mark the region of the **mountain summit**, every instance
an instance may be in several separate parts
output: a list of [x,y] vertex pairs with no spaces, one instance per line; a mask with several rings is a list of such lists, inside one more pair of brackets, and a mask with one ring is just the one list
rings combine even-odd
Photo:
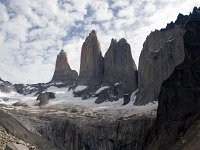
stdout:
[[123,83],[123,88],[125,93],[130,93],[136,90],[137,88],[137,68],[134,61],[132,57],[131,51],[131,47],[130,46],[124,38],[123,38],[118,41],[114,39],[111,40],[111,43],[108,50],[105,55],[104,64],[104,84],[108,84]]
[[79,85],[99,85],[101,82],[103,75],[103,57],[101,51],[100,45],[96,35],[96,31],[94,30],[92,30],[88,37],[86,39],[82,46],[81,53],[81,57],[80,70],[79,77],[78,81]]
[[68,61],[66,52],[64,50],[60,50],[62,51],[57,55],[56,65],[53,77],[51,81],[54,82],[61,82],[67,85],[72,85],[77,78],[78,75],[76,71],[71,69],[69,64]]

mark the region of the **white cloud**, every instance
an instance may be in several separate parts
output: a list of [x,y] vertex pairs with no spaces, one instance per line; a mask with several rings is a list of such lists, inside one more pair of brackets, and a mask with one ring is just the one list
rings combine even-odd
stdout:
[[5,6],[0,3],[0,12],[1,16],[0,19],[0,23],[6,21],[8,21],[9,17],[7,13],[7,10]]
[[137,65],[142,45],[147,35],[153,30],[165,27],[167,23],[176,19],[178,13],[188,14],[195,5],[200,6],[200,0],[187,0],[183,1],[179,0],[138,0],[134,1],[128,0],[86,0],[82,1],[78,0],[47,0],[49,1],[39,0],[35,1],[29,0],[17,0],[13,1],[7,0],[2,0],[0,3],[0,54],[1,52],[0,59],[0,77],[15,83],[17,82],[26,83],[46,82],[50,80],[53,74],[56,56],[62,48],[67,52],[69,61],[72,69],[79,71],[81,46],[85,38],[92,29],[96,30],[103,54],[105,53],[109,46],[111,38],[119,39],[125,37],[132,47],[132,53]]

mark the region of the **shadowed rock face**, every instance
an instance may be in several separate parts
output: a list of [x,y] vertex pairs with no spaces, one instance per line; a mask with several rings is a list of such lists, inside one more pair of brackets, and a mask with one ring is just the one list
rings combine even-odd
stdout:
[[[190,16],[189,20],[185,28],[186,31],[184,35],[184,45],[185,57],[184,62],[177,66],[172,74],[162,85],[161,91],[159,97],[159,103],[156,124],[154,127],[153,135],[151,132],[151,136],[148,140],[147,149],[151,149],[158,150],[162,149],[165,150],[169,149],[172,150],[180,150],[184,149],[191,150],[198,150],[200,145],[200,141],[195,139],[199,139],[200,111],[200,12],[198,17],[193,12],[194,16]],[[187,130],[193,133],[193,135],[187,132]],[[175,144],[177,142],[180,144]]]
[[78,80],[78,84],[80,85],[84,85],[93,86],[101,84],[101,83],[103,76],[103,58],[98,40],[96,35],[96,31],[92,30],[92,31],[86,39],[82,46],[81,55],[80,71]]
[[52,79],[51,82],[62,82],[66,84],[67,85],[72,85],[76,80],[78,76],[77,72],[76,71],[71,69],[69,65],[66,52],[63,51],[65,50],[61,50],[61,51],[58,55],[57,57],[55,71]]
[[12,83],[11,83],[7,81],[5,81],[0,78],[0,91],[3,92],[8,93],[13,91],[17,91],[16,90]]
[[139,61],[138,76],[138,87],[139,91],[135,104],[140,105],[146,104],[153,101],[157,101],[160,90],[161,85],[163,81],[167,79],[171,74],[176,66],[182,62],[183,62],[184,57],[184,53],[183,48],[184,50],[183,37],[184,31],[179,25],[175,25],[174,27],[168,30],[161,31],[157,31],[153,32],[149,35],[144,43],[142,52],[141,53]]
[[[75,106],[72,110],[68,110],[69,108],[64,109],[64,111],[71,111],[70,115],[67,113],[61,114],[44,112],[40,113],[35,113],[33,114],[25,111],[20,113],[12,112],[15,116],[17,118],[22,121],[23,125],[29,123],[31,128],[34,132],[38,133],[53,143],[57,146],[59,150],[122,150],[142,150],[147,131],[152,125],[155,120],[155,115],[151,114],[135,115],[123,118],[115,119],[111,117],[107,114],[104,115],[100,113],[96,112],[91,114],[82,110],[78,110]],[[33,117],[27,117],[27,113],[28,114]]]
[[112,38],[110,46],[108,50],[105,55],[104,62],[104,77],[103,84],[108,85],[112,85],[116,83],[122,83],[123,87],[125,93],[130,93],[136,90],[137,88],[137,69],[134,61],[132,57],[131,50],[130,46],[125,39],[122,39],[118,42]]

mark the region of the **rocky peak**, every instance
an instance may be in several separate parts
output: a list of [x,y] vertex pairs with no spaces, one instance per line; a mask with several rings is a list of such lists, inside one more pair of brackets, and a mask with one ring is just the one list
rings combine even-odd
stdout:
[[193,11],[189,16],[189,20],[187,21],[193,21],[200,20],[200,6],[199,8],[195,7],[194,7]]
[[101,84],[102,79],[103,75],[103,57],[101,51],[100,45],[98,39],[96,35],[96,31],[94,30],[92,30],[88,37],[86,39],[82,46],[81,53],[80,74],[79,72],[78,84],[81,85],[97,85]]
[[62,51],[57,55],[56,64],[56,65],[53,77],[51,81],[54,82],[62,82],[68,85],[69,85],[73,84],[75,80],[76,80],[78,75],[76,71],[75,70],[71,70],[70,66],[69,65],[66,52],[64,50],[60,50]]
[[194,6],[192,14],[197,15],[199,15],[200,13],[200,6],[199,8],[195,7]]
[[88,34],[91,36],[96,36],[96,32],[97,31],[93,30]]
[[71,70],[71,69],[69,65],[67,55],[65,51],[63,50],[62,49],[58,55],[57,54],[56,68],[57,69],[66,68],[67,70]]
[[105,55],[104,64],[104,78],[103,83],[106,84],[110,85],[118,83],[122,83],[123,84],[123,88],[125,92],[132,92],[137,89],[137,69],[134,61],[132,57],[131,50],[130,46],[124,38],[123,38],[118,41],[114,39],[111,40],[111,43],[108,50]]
[[124,45],[122,44],[126,44],[127,43],[126,39],[122,38],[121,38],[118,43]]
[[157,101],[161,86],[162,82],[168,78],[171,74],[176,66],[181,63],[184,59],[184,50],[183,37],[184,33],[183,26],[181,25],[173,25],[172,28],[159,31],[152,32],[147,38],[143,45],[143,48],[141,52],[139,60],[138,74],[138,88],[139,90],[136,99],[135,104],[139,104],[141,105],[146,104],[153,101]]

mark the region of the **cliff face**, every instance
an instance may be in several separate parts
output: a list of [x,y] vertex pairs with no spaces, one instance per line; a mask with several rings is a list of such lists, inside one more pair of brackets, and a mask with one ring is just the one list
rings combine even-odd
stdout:
[[82,46],[81,55],[80,71],[78,79],[78,84],[80,85],[84,85],[91,86],[100,85],[103,77],[103,58],[98,40],[96,35],[96,31],[92,30],[92,31],[86,39]]
[[63,120],[53,119],[52,123],[45,127],[41,128],[40,132],[43,133],[44,137],[48,138],[53,142],[60,146],[59,149],[80,150],[137,150],[141,150],[144,143],[144,140],[146,137],[147,130],[150,128],[154,120],[153,118],[144,117],[136,117],[135,119],[116,121],[109,123],[102,120],[97,123],[88,124],[78,123],[74,123],[69,120]]
[[[147,131],[152,125],[155,120],[155,115],[150,113],[149,114],[137,115],[119,118],[119,119],[111,117],[107,114],[103,115],[97,112],[91,114],[88,112],[81,112],[85,110],[80,111],[75,108],[71,110],[67,108],[62,110],[63,114],[57,112],[51,113],[55,111],[44,111],[40,113],[33,113],[22,111],[19,113],[15,111],[12,112],[15,117],[23,124],[32,130],[36,133],[42,135],[42,137],[48,139],[57,146],[59,150],[115,150],[141,150],[144,143],[146,136]],[[71,111],[69,115],[67,111]],[[31,117],[27,117],[27,113]]]
[[[129,98],[131,94],[137,89],[137,69],[134,61],[131,54],[131,50],[130,46],[124,38],[117,42],[116,40],[112,39],[110,46],[108,50],[105,55],[105,58],[102,56],[99,43],[95,31],[93,30],[86,39],[82,46],[81,57],[80,72],[77,85],[85,85],[88,87],[83,90],[79,91],[74,91],[74,97],[82,97],[82,99],[87,99],[93,97],[97,97],[96,103],[101,103],[105,101],[115,101],[119,99],[119,98],[123,98],[124,94],[129,94]],[[99,93],[97,90],[103,88]]]
[[[177,149],[175,150],[184,149],[191,149],[195,150],[199,149],[200,142],[197,140],[199,131],[200,109],[200,46],[200,15],[199,11],[193,13],[190,17],[185,27],[186,31],[184,35],[184,46],[185,58],[183,62],[175,68],[172,74],[162,85],[161,91],[159,97],[159,103],[157,117],[156,122],[153,133],[148,140],[148,145],[146,149],[153,149],[157,150],[162,149]],[[197,17],[197,13],[199,13],[199,17]],[[191,132],[191,133],[188,133],[187,130]],[[194,133],[193,135],[190,134]]]
[[138,80],[138,87],[139,91],[136,100],[135,105],[141,105],[149,103],[147,102],[157,101],[160,90],[161,85],[163,81],[167,79],[171,74],[176,66],[182,62],[183,62],[184,57],[184,53],[183,49],[184,45],[183,42],[183,38],[184,30],[179,26],[175,25],[174,27],[168,30],[161,31],[157,31],[153,32],[149,35],[144,43],[142,51],[140,57],[139,61],[138,74],[139,79]]
[[61,50],[61,52],[59,53],[57,57],[55,71],[52,79],[51,82],[61,82],[67,85],[72,85],[76,80],[78,76],[78,74],[75,70],[71,70],[70,66],[69,65],[66,52],[63,51],[65,50]]
[[125,39],[122,39],[117,42],[116,40],[112,39],[111,42],[110,46],[108,50],[105,55],[104,62],[104,77],[103,84],[108,85],[112,85],[116,83],[122,83],[123,87],[125,93],[130,93],[136,90],[137,88],[137,68],[134,61],[132,57],[131,50],[130,46]]

